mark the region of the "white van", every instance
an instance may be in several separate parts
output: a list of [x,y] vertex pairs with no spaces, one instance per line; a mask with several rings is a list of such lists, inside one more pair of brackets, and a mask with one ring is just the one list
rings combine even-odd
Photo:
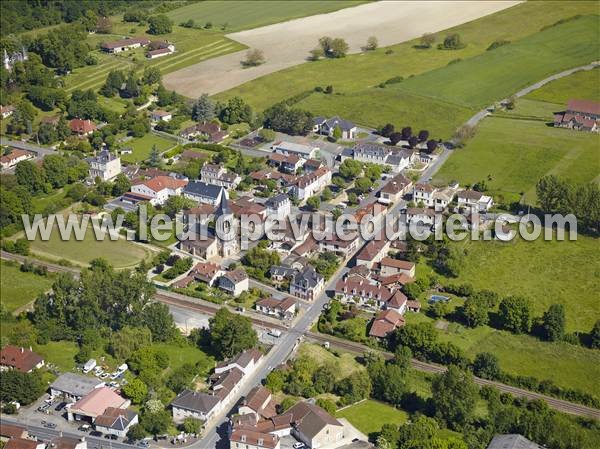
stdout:
[[84,364],[82,370],[84,374],[86,374],[93,370],[97,365],[97,363],[95,359],[90,359]]

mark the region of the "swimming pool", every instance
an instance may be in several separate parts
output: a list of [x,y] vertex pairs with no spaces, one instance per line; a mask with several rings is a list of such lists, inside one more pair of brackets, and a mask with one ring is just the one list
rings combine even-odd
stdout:
[[439,295],[431,295],[430,300],[429,298],[429,303],[433,303],[441,301],[447,301],[451,298],[445,296]]

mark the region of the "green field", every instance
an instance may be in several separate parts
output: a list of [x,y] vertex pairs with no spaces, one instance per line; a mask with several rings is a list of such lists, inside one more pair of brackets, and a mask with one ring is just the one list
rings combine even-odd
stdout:
[[141,37],[146,37],[151,40],[168,40],[176,46],[176,53],[160,58],[150,60],[145,57],[145,49],[137,49],[114,55],[106,53],[98,49],[90,52],[100,60],[97,65],[78,68],[64,78],[66,90],[70,92],[76,89],[96,89],[102,86],[110,70],[134,70],[140,75],[146,66],[153,66],[158,67],[163,75],[201,61],[232,52],[244,49],[243,45],[225,38],[221,32],[209,30],[201,30],[189,29],[173,25],[173,32],[165,35],[157,36],[148,35],[145,31],[148,26],[138,26],[134,24],[121,23],[114,19],[113,34],[103,35],[95,35],[88,37],[88,41],[93,47],[103,42],[122,39],[126,35]]
[[30,248],[32,253],[52,260],[57,260],[66,259],[77,265],[87,266],[92,259],[99,258],[103,258],[116,268],[132,267],[150,256],[150,251],[140,245],[125,240],[121,238],[116,241],[112,241],[108,237],[100,242],[95,239],[94,232],[90,229],[85,235],[85,239],[82,241],[75,240],[73,235],[70,240],[66,241],[61,240],[58,229],[54,226],[50,239],[47,241],[42,241],[37,235],[35,240],[31,242]]
[[[545,241],[541,238],[530,242],[516,239],[511,243],[504,243],[496,241],[465,241],[455,243],[466,247],[467,255],[458,278],[446,280],[453,283],[471,283],[475,289],[488,289],[503,295],[521,295],[532,300],[535,315],[540,316],[552,303],[561,303],[566,307],[567,331],[589,332],[596,320],[600,319],[600,304],[596,296],[592,293],[600,290],[600,270],[592,261],[597,259],[599,239],[578,234],[578,241]],[[423,272],[430,271],[428,267],[421,266]]]
[[[312,89],[316,86],[334,85],[334,93],[331,98],[309,97],[304,106],[316,108],[315,112],[330,115],[352,114],[350,118],[361,124],[381,124],[388,121],[400,126],[412,125],[413,114],[405,118],[404,113],[413,109],[431,112],[430,108],[437,109],[441,105],[427,98],[417,101],[400,88],[405,84],[416,83],[419,74],[446,67],[449,62],[459,58],[466,62],[470,58],[485,54],[488,46],[498,39],[506,39],[514,42],[535,34],[543,27],[577,14],[586,15],[597,13],[597,2],[527,2],[495,14],[438,33],[438,41],[447,33],[458,32],[467,44],[463,49],[451,51],[433,49],[423,50],[415,48],[416,40],[370,52],[333,60],[325,60],[303,64],[252,81],[216,96],[220,101],[237,95],[242,97],[256,108],[262,110],[281,100]],[[573,56],[566,55],[563,61],[556,61],[556,67],[552,62],[544,61],[544,68],[558,71],[569,59],[579,65],[578,55],[592,53],[592,58],[582,63],[588,63],[597,56],[597,40],[591,29],[591,35],[581,31],[574,39],[589,35],[591,40],[575,48]],[[464,110],[457,110],[457,120],[450,121],[453,111],[450,104],[447,110],[439,112],[441,122],[434,124],[443,132],[456,126],[464,116]],[[384,89],[376,88],[378,84],[397,76],[404,76],[405,82]],[[420,96],[428,96],[439,87],[427,84],[423,90],[416,93]],[[517,90],[523,80],[510,77],[511,88]],[[555,58],[554,52],[543,50],[548,57]],[[542,71],[534,67],[532,74],[538,74]],[[563,37],[563,41],[568,42],[572,37]],[[561,41],[560,45],[563,49],[568,45]],[[480,86],[472,86],[475,90],[480,91]],[[547,33],[558,33],[550,29]],[[523,72],[530,76],[529,70]],[[590,47],[582,51],[581,47]]]
[[125,154],[120,157],[125,162],[139,162],[148,159],[151,153],[153,145],[156,145],[159,152],[163,152],[176,145],[176,142],[154,134],[148,133],[142,137],[129,140],[123,143],[122,148],[132,148],[133,152],[132,154]]
[[4,307],[9,312],[13,312],[19,308],[35,300],[38,295],[48,290],[51,286],[53,281],[52,277],[46,277],[20,271],[19,266],[15,263],[0,260],[0,280],[0,301]]
[[600,159],[598,153],[600,138],[598,134],[575,131],[549,126],[554,112],[561,111],[564,105],[526,99],[517,99],[515,110],[487,118],[479,124],[475,137],[466,143],[465,147],[455,150],[432,180],[437,184],[444,184],[454,179],[462,184],[471,184],[485,179],[490,193],[494,195],[497,202],[506,202],[519,200],[523,192],[528,203],[535,204],[535,185],[542,176],[549,174],[557,175],[578,183],[597,181],[600,170]]
[[572,98],[579,99],[586,99],[600,101],[600,69],[577,72],[569,76],[551,82],[527,95],[528,99],[560,104],[564,107],[567,101]]
[[349,7],[355,6],[366,2],[355,0],[328,0],[324,1],[304,0],[280,0],[268,1],[260,0],[251,1],[230,0],[222,1],[194,2],[186,6],[175,9],[167,14],[177,25],[190,19],[195,21],[196,26],[203,26],[209,21],[215,29],[223,29],[227,32],[249,29],[302,17],[330,12]]
[[372,433],[379,432],[384,424],[392,424],[398,426],[405,423],[408,419],[408,414],[404,411],[395,408],[385,403],[374,400],[367,400],[360,403],[356,404],[336,413],[337,418],[346,418],[350,423],[367,436]]
[[450,65],[407,80],[399,84],[393,89],[426,95],[434,98],[469,107],[482,108],[509,96],[518,90],[550,75],[572,67],[588,64],[597,59],[600,48],[600,42],[597,38],[600,24],[599,15],[582,17],[547,29],[515,42],[484,53],[479,56]]

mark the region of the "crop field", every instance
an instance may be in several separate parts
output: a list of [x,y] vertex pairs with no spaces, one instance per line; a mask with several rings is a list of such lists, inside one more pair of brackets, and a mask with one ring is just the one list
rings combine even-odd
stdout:
[[447,66],[407,80],[397,85],[398,90],[426,95],[434,98],[469,107],[482,108],[509,96],[520,89],[548,76],[566,69],[587,64],[597,59],[600,48],[600,43],[597,38],[600,27],[600,16],[585,16],[544,30],[518,41],[484,53],[482,55]]
[[365,0],[328,0],[324,1],[300,0],[280,0],[268,1],[260,0],[251,2],[237,0],[221,1],[197,2],[176,9],[166,14],[177,24],[193,19],[197,26],[203,26],[207,23],[211,23],[214,28],[229,32],[249,29],[316,14],[321,14],[365,3]]
[[[333,85],[335,92],[346,94],[361,92],[363,97],[362,108],[368,110],[382,107],[380,102],[370,101],[372,96],[380,100],[373,92],[378,84],[397,76],[406,78],[444,67],[451,61],[458,59],[466,60],[485,53],[490,44],[500,38],[514,42],[537,33],[542,27],[551,25],[560,20],[580,14],[584,15],[597,14],[597,4],[593,2],[527,2],[436,34],[438,43],[447,33],[458,32],[466,46],[460,50],[448,51],[433,49],[423,50],[414,47],[419,43],[418,39],[369,52],[352,55],[339,59],[306,63],[259,78],[217,95],[217,99],[226,99],[238,94],[255,107],[262,110],[281,100],[319,86]],[[345,100],[341,95],[327,102],[328,114],[337,114],[337,100],[344,104]],[[393,122],[398,117],[390,115],[389,119]],[[389,103],[394,104],[391,94]],[[426,89],[421,95],[428,94]]]
[[53,281],[52,277],[40,276],[33,273],[22,272],[17,264],[1,260],[0,267],[2,275],[0,285],[0,301],[5,310],[11,313],[29,303],[35,300],[37,296],[50,288]]
[[593,69],[595,70],[577,72],[569,76],[551,82],[527,95],[526,99],[537,100],[545,102],[562,104],[563,109],[568,100],[573,98],[580,99],[588,99],[596,101],[600,101],[600,69]]
[[176,46],[176,53],[158,59],[150,60],[145,57],[145,49],[136,49],[113,55],[104,52],[98,49],[91,52],[100,62],[96,65],[77,68],[65,78],[65,89],[70,92],[76,89],[96,89],[102,86],[110,70],[134,70],[141,75],[145,66],[154,66],[160,68],[162,75],[198,62],[245,48],[243,45],[226,38],[219,31],[189,29],[173,25],[173,32],[165,35],[153,36],[146,33],[146,26],[138,26],[134,24],[114,23],[114,34],[102,35],[95,35],[87,38],[90,44],[99,46],[101,42],[122,39],[124,35],[146,37],[151,40],[168,40]]

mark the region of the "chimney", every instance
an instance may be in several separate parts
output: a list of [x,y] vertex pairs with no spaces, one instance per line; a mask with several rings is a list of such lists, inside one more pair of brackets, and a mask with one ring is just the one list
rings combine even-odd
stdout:
[[22,353],[24,353],[24,349],[22,346],[20,349],[21,354]]

